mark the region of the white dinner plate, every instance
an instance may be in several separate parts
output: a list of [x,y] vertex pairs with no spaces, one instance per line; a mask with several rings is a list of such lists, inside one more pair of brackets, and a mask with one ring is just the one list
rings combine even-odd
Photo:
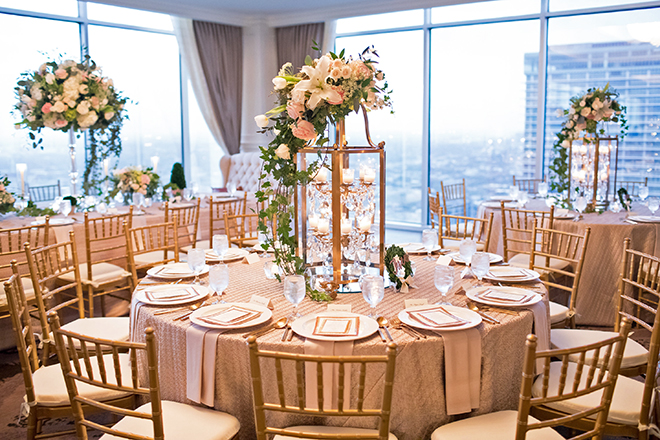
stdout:
[[213,250],[206,250],[206,262],[229,262],[238,260],[243,258],[249,255],[249,251],[239,248],[229,248],[224,258],[217,256]]
[[[482,202],[482,206],[486,207],[487,208],[500,208],[502,204],[498,201],[489,201],[487,202]],[[505,205],[506,208],[513,208],[517,207],[517,203],[515,202],[506,202]]]
[[[186,284],[168,285],[160,285],[150,286],[146,284],[138,288],[135,295],[136,299],[144,304],[161,306],[170,305],[180,305],[198,301],[206,298],[212,291],[208,286]],[[147,291],[160,292],[183,292],[190,288],[197,292],[196,295],[180,299],[166,300],[149,299],[146,295]]]
[[[457,262],[455,263],[465,264],[465,262],[461,256],[460,257],[460,252],[454,252],[447,254],[447,256],[451,257],[453,261]],[[488,253],[490,262],[491,264],[500,262],[504,259],[500,255],[492,253]]]
[[438,328],[426,325],[412,318],[408,313],[410,311],[422,310],[434,307],[433,305],[422,305],[407,308],[399,312],[398,317],[401,321],[411,326],[418,328],[436,331],[458,331],[472,328],[480,324],[482,320],[481,316],[477,313],[466,308],[450,305],[443,305],[442,307],[448,312],[467,321],[464,324],[451,327],[446,327]]
[[[402,247],[405,252],[409,254],[427,254],[427,250],[425,248],[422,243],[406,243],[402,244],[398,244],[397,246]],[[431,252],[435,252],[441,249],[441,245],[434,245]]]
[[568,212],[570,213],[562,214],[557,214],[555,213],[553,217],[554,219],[559,220],[571,219],[575,218],[576,214],[574,213]]
[[[234,329],[250,327],[267,322],[272,316],[272,312],[266,307],[251,303],[222,303],[203,307],[197,310],[190,315],[190,321],[193,323],[202,327],[214,329]],[[248,309],[260,312],[260,315],[248,321],[237,324],[225,325],[214,324],[201,320],[200,318],[233,306],[238,306],[242,308]]]
[[[349,341],[361,339],[370,336],[378,330],[378,323],[373,319],[363,315],[349,312],[322,312],[317,314],[307,315],[297,319],[291,324],[291,329],[297,334],[306,338],[323,341]],[[313,334],[316,322],[316,318],[321,316],[342,317],[359,317],[359,330],[357,335],[351,336],[322,336]]]
[[490,196],[490,200],[497,201],[511,202],[515,200],[510,196],[508,195],[492,195],[494,196]]
[[[540,276],[539,272],[524,268],[519,268],[511,266],[496,266],[490,267],[489,271],[483,278],[490,280],[501,282],[524,282],[538,279]],[[509,275],[506,273],[512,273]]]
[[[76,221],[72,218],[56,218],[54,219],[49,219],[49,226],[60,226],[73,224]],[[41,221],[40,220],[36,220],[31,222],[32,226],[33,225],[45,224],[45,220]]]
[[[470,289],[466,292],[466,296],[470,299],[477,302],[487,305],[505,307],[527,307],[541,301],[542,296],[535,292],[530,290],[514,287],[483,286]],[[512,302],[501,300],[494,300],[487,298],[483,298],[479,295],[486,290],[490,290],[514,293],[527,295],[532,294],[531,298],[525,302]]]
[[[147,274],[152,277],[167,279],[173,279],[190,278],[195,276],[193,272],[189,269],[188,263],[171,263],[169,264],[156,266],[148,270]],[[202,275],[208,272],[209,268],[205,265],[199,275]]]
[[660,223],[660,216],[645,216],[641,215],[643,216],[632,216],[628,217],[628,219],[633,221],[645,223]]

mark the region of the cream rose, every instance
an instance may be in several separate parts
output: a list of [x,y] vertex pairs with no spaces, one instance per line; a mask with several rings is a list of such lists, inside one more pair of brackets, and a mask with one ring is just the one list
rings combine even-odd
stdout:
[[267,116],[263,115],[257,115],[259,116],[255,116],[254,119],[256,123],[260,128],[264,128],[268,126],[269,122],[269,120]]
[[589,107],[585,107],[580,111],[580,115],[585,117],[589,115],[591,113],[591,109]]
[[52,105],[51,110],[53,112],[61,113],[67,110],[67,106],[64,102],[60,101],[58,101],[54,104]]
[[285,88],[287,84],[287,81],[283,78],[279,77],[275,77],[272,81],[276,90],[279,90]]
[[275,149],[275,153],[278,157],[282,159],[289,160],[290,158],[290,154],[288,146],[285,144],[280,144],[276,150]]

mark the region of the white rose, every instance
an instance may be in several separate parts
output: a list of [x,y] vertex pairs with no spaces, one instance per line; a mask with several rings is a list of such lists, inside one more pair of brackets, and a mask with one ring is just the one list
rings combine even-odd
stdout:
[[51,112],[61,113],[65,111],[67,109],[67,105],[64,102],[60,101],[56,101],[51,108]]
[[85,84],[81,84],[78,89],[79,93],[82,94],[87,94],[88,92],[88,86]]
[[98,117],[96,113],[97,112],[90,112],[85,115],[80,115],[76,118],[81,128],[84,129],[88,128],[94,124],[97,121]]
[[589,115],[591,113],[591,109],[587,107],[585,107],[580,111],[580,115],[585,117]]
[[52,84],[55,79],[55,76],[51,73],[47,73],[45,77],[45,79],[48,84]]
[[268,126],[269,122],[269,120],[267,116],[263,115],[257,115],[259,116],[255,116],[254,119],[256,123],[260,128],[264,128]]
[[81,115],[84,115],[88,113],[89,111],[89,102],[87,101],[82,101],[76,108],[77,112]]
[[564,140],[561,145],[565,148],[569,148],[571,144],[569,140]]
[[290,154],[288,146],[285,144],[280,144],[276,150],[275,149],[275,153],[279,158],[287,160],[290,159]]
[[277,90],[285,88],[287,84],[287,82],[284,78],[278,77],[276,77],[272,79],[272,83],[274,84],[274,88]]
[[571,107],[569,110],[569,115],[572,115],[576,113],[576,111],[574,107]]

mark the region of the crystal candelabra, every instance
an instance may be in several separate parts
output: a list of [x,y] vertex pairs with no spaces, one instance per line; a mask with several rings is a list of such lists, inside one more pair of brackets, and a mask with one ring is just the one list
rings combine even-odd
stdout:
[[611,153],[614,148],[618,153],[618,136],[612,137],[600,137],[596,136],[579,139],[572,142],[569,157],[569,196],[572,204],[580,196],[584,196],[588,200],[587,211],[604,210],[609,205],[610,181],[611,170],[613,164],[616,171],[616,159],[612,160]]

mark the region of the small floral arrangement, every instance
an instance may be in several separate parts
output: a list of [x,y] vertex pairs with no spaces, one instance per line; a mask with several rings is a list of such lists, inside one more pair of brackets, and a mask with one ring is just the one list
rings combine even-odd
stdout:
[[392,244],[386,251],[384,259],[384,263],[387,270],[390,281],[396,285],[397,290],[403,293],[408,293],[410,288],[415,288],[412,284],[413,280],[413,272],[412,263],[407,253],[400,247]]
[[159,185],[159,176],[153,172],[152,168],[148,168],[144,170],[140,167],[126,167],[121,169],[113,171],[113,175],[111,179],[114,185],[113,189],[110,194],[110,197],[114,197],[117,193],[122,192],[126,197],[135,193],[140,193],[148,197],[152,197],[156,192]]
[[628,212],[631,212],[632,200],[628,192],[625,188],[622,187],[617,190],[617,194],[622,207]]
[[[291,63],[285,63],[273,80],[274,92],[277,96],[278,105],[264,114],[254,118],[262,133],[270,132],[275,136],[268,146],[260,147],[264,163],[260,189],[255,193],[258,201],[267,205],[260,213],[260,231],[268,233],[268,225],[277,224],[277,230],[272,232],[270,240],[282,243],[281,249],[275,249],[275,261],[285,274],[301,274],[305,271],[303,259],[295,255],[294,250],[298,248],[292,226],[295,210],[292,199],[298,185],[306,185],[319,168],[323,157],[308,164],[307,170],[299,170],[293,158],[298,151],[308,145],[325,146],[329,140],[325,134],[329,123],[337,123],[353,111],[357,112],[364,106],[367,111],[392,107],[384,72],[377,68],[377,52],[371,47],[366,49],[356,58],[346,58],[343,49],[338,55],[331,52],[314,59],[308,56],[300,72],[295,73]],[[268,221],[275,218],[276,222]]]
[[8,188],[10,181],[7,176],[0,178],[0,214],[6,214],[4,213],[15,211],[14,205],[15,199],[14,195],[10,192],[9,192]]

